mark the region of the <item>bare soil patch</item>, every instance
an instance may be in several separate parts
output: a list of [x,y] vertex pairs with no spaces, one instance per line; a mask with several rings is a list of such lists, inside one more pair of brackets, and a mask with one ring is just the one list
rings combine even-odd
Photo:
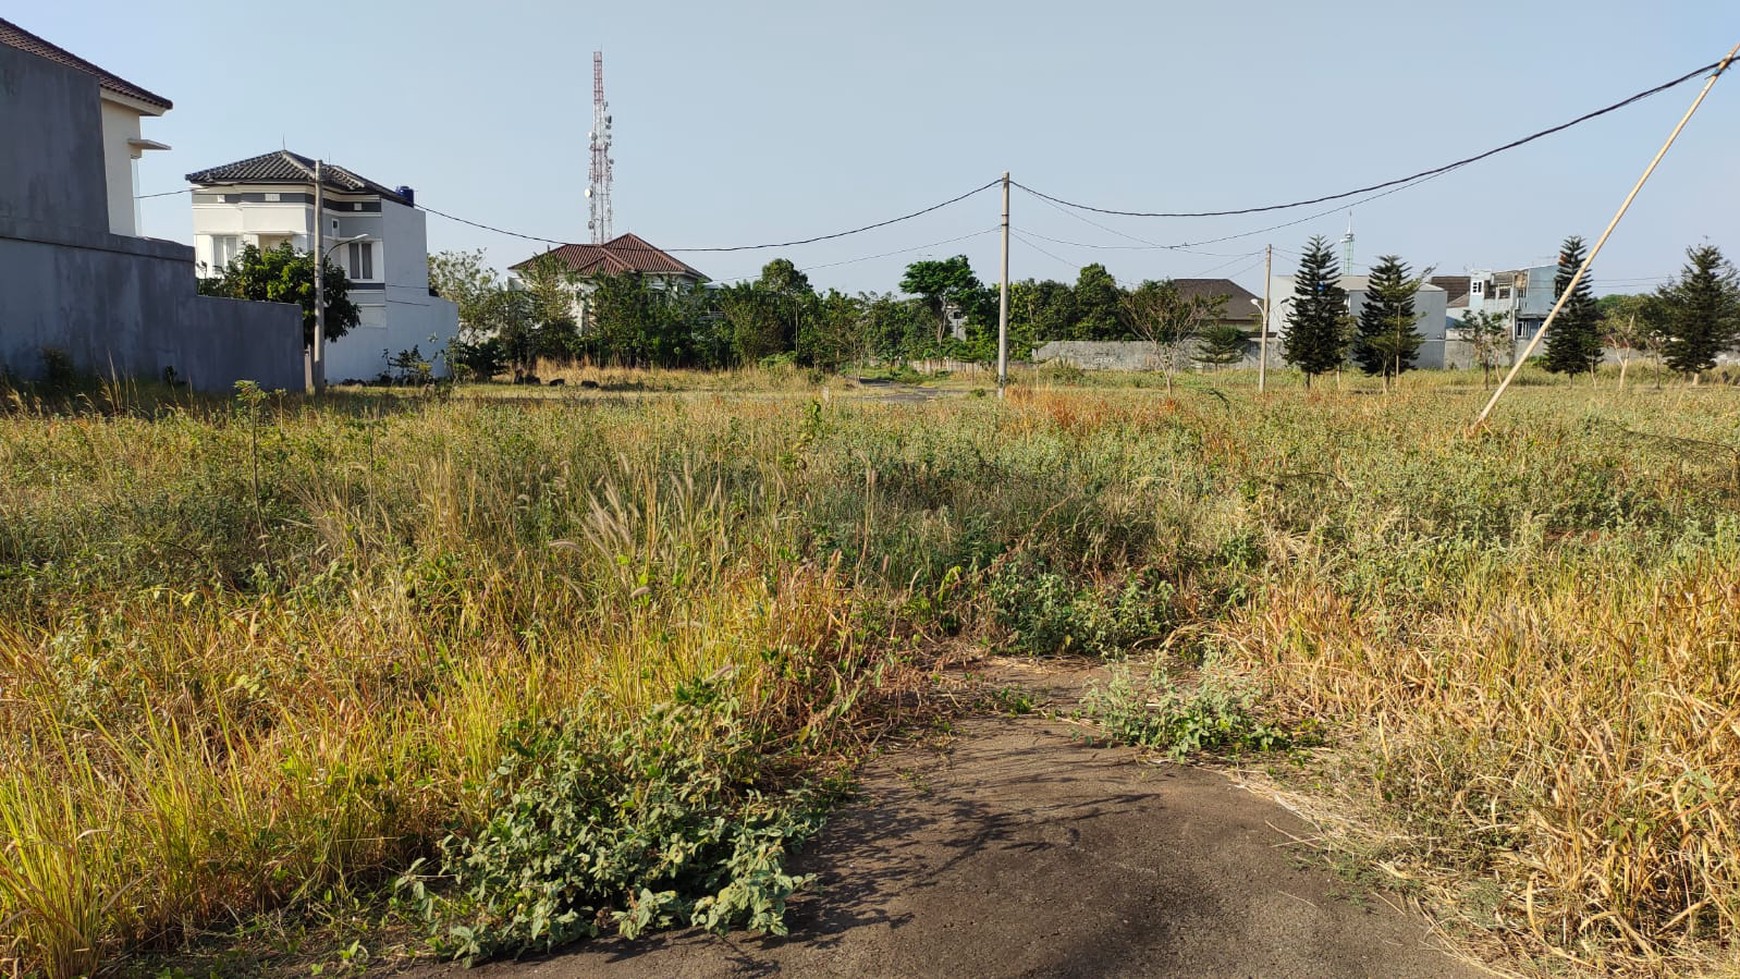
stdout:
[[[837,813],[818,842],[795,865],[819,876],[812,890],[793,902],[788,939],[679,932],[637,941],[603,940],[543,961],[491,964],[466,974],[484,977],[924,976],[1333,977],[1457,977],[1483,974],[1441,950],[1423,919],[1381,895],[1354,893],[1292,842],[1311,830],[1288,811],[1210,770],[1154,762],[1131,750],[1095,744],[1074,724],[1031,715],[978,718],[962,722],[947,743],[894,750],[866,766],[860,797]],[[457,965],[420,970],[431,976],[460,974]]]

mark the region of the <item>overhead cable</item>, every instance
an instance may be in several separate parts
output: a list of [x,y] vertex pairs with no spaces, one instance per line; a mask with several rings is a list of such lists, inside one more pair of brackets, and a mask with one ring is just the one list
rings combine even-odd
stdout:
[[1034,196],[1068,207],[1095,213],[1131,217],[1158,218],[1197,218],[1233,216],[1286,210],[1350,198],[1440,175],[1563,131],[1666,91],[1725,66],[1723,62],[1718,61],[1700,67],[1676,78],[1556,126],[1529,135],[1475,155],[1409,175],[1355,189],[1298,201],[1238,209],[1186,212],[1150,212],[1104,208],[1067,200],[1012,182]]
[[963,194],[907,214],[844,231],[795,240],[762,244],[704,247],[670,248],[664,250],[668,252],[696,253],[700,252],[719,253],[791,247],[841,238],[877,229],[913,219],[963,201],[1000,184],[1003,178],[999,177]]

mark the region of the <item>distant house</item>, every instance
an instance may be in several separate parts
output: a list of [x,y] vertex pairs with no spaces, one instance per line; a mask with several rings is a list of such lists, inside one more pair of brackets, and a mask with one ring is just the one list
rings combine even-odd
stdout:
[[135,163],[145,151],[170,149],[166,144],[142,138],[143,117],[161,117],[174,106],[170,101],[111,73],[5,20],[0,18],[0,43],[82,72],[96,79],[98,84],[103,164],[110,231],[119,235],[136,235],[138,231],[136,206],[137,184]]
[[1556,299],[1554,281],[1557,274],[1557,265],[1541,265],[1509,270],[1472,270],[1466,276],[1435,276],[1429,281],[1446,289],[1449,296],[1446,315],[1459,323],[1471,312],[1485,312],[1510,319],[1513,337],[1519,339],[1530,337],[1544,321]]
[[[1414,298],[1416,317],[1414,327],[1424,338],[1416,363],[1420,368],[1442,368],[1446,366],[1446,334],[1449,294],[1444,287],[1429,282],[1422,283]],[[1271,294],[1274,307],[1270,312],[1271,336],[1278,336],[1284,349],[1286,336],[1289,299],[1295,295],[1295,282],[1293,276],[1276,276],[1271,279]],[[1370,282],[1369,276],[1343,275],[1338,282],[1347,293],[1349,315],[1357,317],[1364,306]],[[1278,355],[1271,343],[1271,360]]]
[[596,287],[596,280],[605,276],[632,274],[641,276],[657,289],[678,285],[693,287],[703,285],[710,281],[706,275],[634,234],[626,233],[602,244],[565,244],[511,266],[509,271],[520,278],[539,262],[552,262],[569,277],[574,289],[574,315],[583,333],[588,329],[587,297]]
[[[349,298],[358,308],[360,324],[327,348],[326,376],[332,381],[373,379],[388,370],[388,357],[416,346],[428,357],[443,349],[459,329],[456,305],[429,294],[426,216],[417,207],[410,187],[391,188],[333,164],[322,164],[323,209],[317,243],[350,278]],[[317,235],[315,209],[315,160],[282,149],[186,175],[191,184],[196,252],[202,277],[217,274],[248,245],[269,249],[286,244],[299,251],[314,251]]]
[[294,306],[196,296],[193,250],[181,244],[136,237],[134,161],[146,150],[163,146],[140,136],[142,117],[163,115],[172,103],[0,18],[0,184],[0,370],[28,378],[39,375],[50,357],[64,357],[74,369],[94,374],[168,379],[208,391],[226,391],[243,378],[270,388],[302,388],[302,333],[300,311]]
[[1172,280],[1182,298],[1187,300],[1200,297],[1223,300],[1221,313],[1213,325],[1227,325],[1236,326],[1251,336],[1256,336],[1261,319],[1257,303],[1258,297],[1230,279],[1220,278],[1181,278]]

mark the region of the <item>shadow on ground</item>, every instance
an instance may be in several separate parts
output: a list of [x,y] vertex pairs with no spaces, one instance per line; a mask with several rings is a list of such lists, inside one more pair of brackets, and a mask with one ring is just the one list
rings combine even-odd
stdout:
[[[1352,896],[1325,871],[1303,860],[1291,840],[1309,829],[1280,807],[1242,790],[1217,772],[1144,762],[1127,750],[1086,743],[1072,725],[1038,718],[990,718],[966,722],[949,750],[909,749],[883,757],[866,770],[861,798],[838,812],[814,847],[796,861],[798,869],[818,874],[818,887],[793,902],[789,939],[680,932],[637,941],[604,940],[543,960],[488,965],[467,974],[494,979],[609,977],[898,976],[1338,977],[1458,977],[1478,974],[1433,946],[1425,922],[1374,897]],[[426,975],[458,975],[459,967],[424,969]]]

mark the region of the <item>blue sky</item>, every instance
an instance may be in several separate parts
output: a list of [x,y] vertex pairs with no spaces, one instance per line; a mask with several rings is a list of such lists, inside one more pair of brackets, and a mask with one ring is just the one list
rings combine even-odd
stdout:
[[[1420,170],[1547,127],[1718,59],[1740,36],[1740,5],[1721,0],[1464,3],[1128,2],[717,2],[613,3],[368,0],[308,9],[274,4],[57,0],[6,13],[23,26],[177,103],[145,133],[174,147],[141,162],[141,191],[177,190],[187,172],[285,146],[342,164],[388,185],[411,184],[426,205],[482,222],[551,238],[584,240],[592,50],[603,48],[616,138],[616,225],[666,247],[743,244],[808,237],[884,219],[957,195],[1010,170],[1016,180],[1064,198],[1132,211],[1222,209],[1317,196]],[[1567,233],[1595,237],[1697,89],[1690,84],[1573,131],[1355,209],[1356,264],[1392,252],[1445,273],[1547,260]],[[1101,260],[1121,279],[1223,274],[1258,288],[1261,245],[1273,241],[1282,273],[1309,234],[1341,235],[1349,218],[1341,211],[1286,229],[1184,252],[1126,246],[1202,241],[1313,213],[1187,221],[1073,217],[1016,191],[1012,275],[1072,279],[1079,264]],[[1600,291],[1644,288],[1681,266],[1685,245],[1708,239],[1740,256],[1740,201],[1733,162],[1740,153],[1740,72],[1721,81],[1595,266]],[[965,252],[987,281],[997,273],[996,195],[989,192],[918,220],[841,241],[779,251],[683,256],[718,279],[749,275],[776,255],[792,258],[821,287],[892,289],[906,261]],[[537,246],[429,217],[430,249],[484,247],[498,267],[527,257]],[[144,232],[187,241],[192,228],[185,197],[144,201]],[[311,38],[307,9],[329,14]]]

